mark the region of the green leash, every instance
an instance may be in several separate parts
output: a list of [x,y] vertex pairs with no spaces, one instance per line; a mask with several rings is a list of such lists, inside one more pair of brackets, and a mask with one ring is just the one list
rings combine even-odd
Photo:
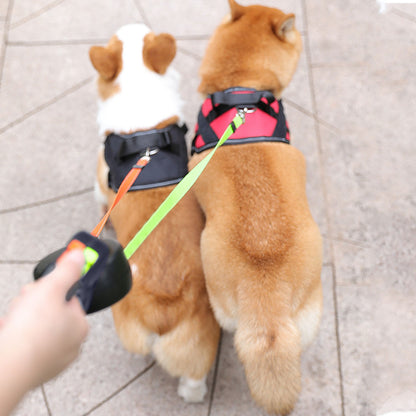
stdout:
[[129,259],[149,235],[163,219],[185,195],[193,185],[201,174],[211,159],[218,148],[245,122],[245,115],[247,112],[247,108],[239,109],[235,117],[227,128],[218,142],[211,152],[190,171],[178,184],[133,238],[124,249],[124,253],[127,259]]

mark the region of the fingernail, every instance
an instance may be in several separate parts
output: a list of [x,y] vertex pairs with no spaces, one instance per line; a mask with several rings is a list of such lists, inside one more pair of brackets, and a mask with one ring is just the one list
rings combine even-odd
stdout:
[[64,258],[75,263],[81,267],[82,266],[85,264],[85,261],[83,253],[81,250],[75,249],[77,250],[72,250],[67,253]]

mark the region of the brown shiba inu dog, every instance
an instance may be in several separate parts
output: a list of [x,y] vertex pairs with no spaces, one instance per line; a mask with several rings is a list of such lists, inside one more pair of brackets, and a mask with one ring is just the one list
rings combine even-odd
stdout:
[[[175,38],[167,34],[155,35],[145,25],[135,24],[122,27],[112,38],[106,47],[91,47],[90,59],[98,74],[99,113],[98,120],[100,131],[106,138],[105,148],[99,155],[96,191],[103,205],[111,205],[121,181],[142,154],[149,154],[151,158],[128,193],[123,197],[111,215],[111,220],[119,241],[124,247],[164,200],[179,180],[186,174],[188,158],[183,129],[176,124],[180,119],[182,103],[179,93],[179,77],[170,65],[176,54]],[[200,257],[200,235],[204,222],[203,215],[193,195],[189,193],[161,223],[130,259],[133,281],[132,291],[112,308],[116,330],[124,346],[130,351],[142,354],[153,353],[158,361],[171,375],[181,377],[178,392],[186,401],[202,401],[206,390],[205,378],[215,358],[219,336],[219,328],[209,304]]]
[[200,68],[201,81],[199,91],[208,96],[200,111],[190,167],[194,167],[209,151],[239,108],[248,110],[246,121],[217,152],[204,172],[194,186],[194,193],[207,218],[201,241],[202,260],[209,297],[217,319],[222,327],[235,332],[234,342],[239,357],[244,367],[247,380],[253,399],[270,413],[287,414],[293,409],[301,388],[300,358],[302,350],[311,342],[318,330],[322,306],[322,293],[320,276],[322,260],[322,244],[320,232],[310,213],[305,190],[306,172],[304,156],[291,144],[280,96],[294,74],[301,50],[301,38],[294,26],[294,14],[288,15],[279,10],[260,6],[244,7],[230,0],[231,13],[216,30],[209,43]]

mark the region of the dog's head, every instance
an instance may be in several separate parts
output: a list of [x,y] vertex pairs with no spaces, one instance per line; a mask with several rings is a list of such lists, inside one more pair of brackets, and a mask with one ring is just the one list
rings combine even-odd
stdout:
[[233,0],[229,0],[231,12],[217,29],[209,42],[205,55],[200,68],[201,83],[198,90],[202,93],[206,94],[236,86],[249,87],[265,90],[269,90],[279,97],[282,91],[289,83],[295,71],[302,47],[301,37],[294,24],[296,17],[292,14],[286,14],[277,9],[261,6],[241,6]]
[[176,54],[176,41],[171,35],[164,33],[156,35],[144,24],[130,24],[120,28],[106,46],[94,46],[90,48],[89,54],[92,64],[98,73],[97,81],[99,101],[98,121],[101,133],[108,131],[120,133],[125,133],[152,128],[160,122],[175,116],[180,117],[182,103],[179,96],[179,76],[170,66]]

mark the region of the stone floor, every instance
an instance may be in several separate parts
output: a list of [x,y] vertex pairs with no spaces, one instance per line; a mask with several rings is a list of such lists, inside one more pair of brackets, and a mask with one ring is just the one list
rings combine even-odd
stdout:
[[[264,0],[264,4],[295,13],[305,46],[297,73],[284,95],[294,145],[303,151],[308,163],[308,194],[313,213],[324,235],[325,255],[322,277],[325,297],[323,321],[318,339],[303,357],[303,390],[293,416],[367,416],[416,409],[416,21],[416,4],[393,4],[381,15],[376,0]],[[120,26],[130,22],[143,21],[156,32],[169,32],[177,38],[179,50],[174,63],[183,76],[183,96],[187,98],[185,117],[192,130],[200,102],[197,92],[199,64],[210,34],[228,9],[226,0],[190,0],[172,1],[150,0],[0,0],[0,155],[0,313],[4,313],[11,298],[18,293],[20,287],[31,280],[32,269],[38,259],[62,245],[77,229],[91,229],[99,217],[93,194],[96,151],[101,141],[96,126],[95,74],[88,59],[88,48],[94,44],[104,44]],[[109,309],[89,317],[91,332],[78,361],[61,376],[29,394],[14,414],[18,416],[81,416],[180,415],[205,416],[264,415],[252,402],[229,334],[224,334],[215,367],[209,376],[209,392],[202,405],[185,404],[176,394],[177,383],[148,358],[137,357],[124,351],[115,334]]]

